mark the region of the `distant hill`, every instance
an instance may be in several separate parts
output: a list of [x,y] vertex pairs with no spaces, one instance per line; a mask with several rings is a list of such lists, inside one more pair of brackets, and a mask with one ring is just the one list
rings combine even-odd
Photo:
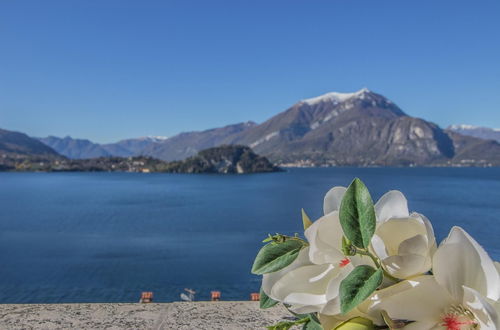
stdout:
[[250,121],[248,122],[235,124],[213,129],[196,132],[191,132],[181,133],[157,144],[149,146],[143,150],[143,154],[169,161],[174,160],[181,160],[196,154],[199,151],[208,148],[230,143],[240,134],[256,126],[256,123]]
[[499,129],[469,125],[463,125],[452,125],[447,128],[447,130],[455,132],[464,135],[471,136],[483,139],[490,139],[495,141],[500,142],[500,129]]
[[74,139],[68,136],[62,138],[51,136],[44,138],[39,138],[38,140],[57,151],[60,154],[72,159],[82,159],[87,158],[108,157],[113,155],[104,149],[101,145],[92,142],[86,139]]
[[257,155],[248,146],[226,145],[217,147],[211,148],[199,152],[196,156],[190,157],[182,161],[175,161],[168,164],[166,171],[174,173],[236,173],[240,174],[247,173],[276,172],[281,170],[272,164],[267,158]]
[[0,155],[5,156],[3,155],[20,156],[32,156],[55,157],[59,157],[58,153],[54,150],[43,143],[23,133],[11,131],[0,129]]
[[15,170],[18,165],[25,162],[32,163],[42,164],[63,159],[57,152],[43,143],[23,133],[0,129],[0,171]]
[[165,137],[141,137],[139,138],[135,138],[122,140],[115,143],[103,144],[102,146],[110,155],[125,157],[131,156],[146,155],[145,151],[161,143],[168,139]]

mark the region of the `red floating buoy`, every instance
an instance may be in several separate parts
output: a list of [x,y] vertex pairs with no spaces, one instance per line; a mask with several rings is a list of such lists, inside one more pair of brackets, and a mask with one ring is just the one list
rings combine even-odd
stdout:
[[221,292],[219,291],[211,291],[211,301],[219,301],[221,296]]

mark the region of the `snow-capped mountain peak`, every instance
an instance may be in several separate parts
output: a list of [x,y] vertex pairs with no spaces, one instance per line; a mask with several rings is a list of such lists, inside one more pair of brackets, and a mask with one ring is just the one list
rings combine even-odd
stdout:
[[314,105],[323,102],[327,102],[329,101],[333,103],[341,103],[353,98],[358,98],[363,99],[368,94],[372,92],[368,89],[364,88],[355,92],[349,93],[331,92],[315,97],[302,100],[301,102],[306,103],[310,105]]

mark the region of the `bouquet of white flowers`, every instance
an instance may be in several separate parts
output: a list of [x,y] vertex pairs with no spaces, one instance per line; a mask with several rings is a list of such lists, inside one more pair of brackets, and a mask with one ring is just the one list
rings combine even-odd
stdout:
[[445,240],[437,247],[432,226],[429,220],[422,214],[409,212],[406,199],[400,191],[389,191],[374,205],[368,189],[358,178],[347,187],[334,187],[324,197],[324,215],[313,223],[302,210],[305,240],[298,236],[274,235],[263,241],[267,243],[257,254],[252,270],[254,274],[263,275],[260,308],[268,308],[280,302],[295,316],[294,320],[281,322],[267,328],[278,330],[300,325],[305,329],[362,329],[443,329],[452,330],[475,329],[500,329],[500,264],[493,261],[479,244],[460,227],[453,227]]

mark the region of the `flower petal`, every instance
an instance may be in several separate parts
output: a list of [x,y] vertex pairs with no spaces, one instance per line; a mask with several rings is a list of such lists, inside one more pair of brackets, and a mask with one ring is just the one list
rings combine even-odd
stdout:
[[450,294],[458,301],[463,301],[463,290],[462,285],[478,291],[482,295],[495,301],[499,299],[500,295],[500,277],[499,273],[491,259],[481,246],[468,234],[461,227],[453,227],[448,236],[439,247],[434,255],[433,262],[433,272],[437,282],[447,289]]
[[353,318],[358,317],[362,317],[367,319],[371,319],[370,316],[363,313],[358,308],[354,308],[354,309],[347,313],[346,314],[328,315],[320,313],[318,317],[322,326],[326,330],[332,330],[342,323]]
[[303,314],[316,313],[320,311],[323,308],[324,304],[314,305],[313,305],[312,305],[293,304],[288,309],[297,314]]
[[312,264],[311,263],[308,256],[309,252],[309,247],[300,250],[299,254],[295,260],[291,264],[277,272],[268,273],[263,275],[262,284],[262,288],[265,293],[270,297],[275,300],[278,298],[271,296],[272,287],[274,286],[277,281],[281,279],[284,275],[293,270],[299,267]]
[[372,247],[374,253],[381,259],[385,259],[389,256],[385,246],[385,244],[382,238],[380,237],[375,233],[371,241],[371,249]]
[[324,215],[326,215],[334,211],[338,211],[340,209],[340,205],[343,197],[347,188],[345,187],[339,186],[335,186],[337,187],[334,187],[328,191],[324,198],[323,211],[324,209]]
[[417,255],[425,256],[428,254],[429,250],[427,239],[422,235],[416,235],[403,241],[399,246],[398,251],[398,255],[416,254]]
[[379,313],[384,309],[392,319],[416,321],[433,324],[439,322],[440,316],[443,310],[450,306],[453,302],[450,296],[435,280],[432,276],[427,275],[423,275],[410,280],[403,281],[378,291],[370,298],[370,302],[368,306],[363,308],[374,318],[378,320],[376,324],[384,324]]
[[337,315],[341,313],[341,305],[340,296],[335,297],[335,298],[328,300],[328,302],[321,308],[320,313],[322,313],[326,315]]
[[386,250],[389,255],[394,255],[398,253],[399,244],[405,240],[413,237],[416,235],[426,236],[427,232],[425,225],[421,221],[421,219],[408,217],[404,218],[393,218],[389,219],[383,223],[379,224],[375,234],[382,239]]
[[345,257],[341,251],[343,231],[339,219],[338,212],[334,211],[327,215],[322,217],[314,222],[305,232],[305,236],[310,244],[309,256],[311,261],[316,264],[332,263],[336,264]]
[[376,266],[372,259],[368,256],[360,255],[350,256],[349,258],[353,267],[355,267],[361,265],[367,265],[376,268]]
[[330,264],[322,265],[311,265],[299,267],[287,273],[279,280],[275,284],[272,288],[270,297],[276,297],[276,300],[291,304],[312,305],[324,304],[327,302],[326,297],[327,288],[332,278],[336,277],[340,270],[340,267],[334,267]]
[[383,222],[391,218],[401,218],[409,216],[407,201],[403,194],[400,191],[392,190],[383,195],[378,201],[375,205],[375,211],[377,218],[377,222]]
[[491,330],[495,330],[500,327],[500,323],[499,316],[494,308],[480,293],[473,289],[463,286],[464,296],[464,305],[473,313],[480,325],[480,329]]
[[414,212],[409,217],[420,218],[424,224],[426,228],[427,232],[426,238],[428,239],[428,244],[431,248],[433,254],[437,248],[436,243],[434,231],[431,223],[427,217],[422,214],[421,214]]
[[402,279],[407,279],[417,275],[420,275],[426,272],[430,269],[431,263],[430,259],[425,256],[413,254],[407,254],[405,255],[397,255],[391,256],[387,258],[382,261],[383,265],[392,276]]
[[315,306],[309,310],[311,312],[316,312],[320,311],[326,302],[327,302],[325,296],[320,294],[316,294],[297,292],[292,292],[286,296],[283,300],[284,303],[293,305],[297,304],[302,303],[304,307],[311,306]]
[[319,314],[319,319],[323,329],[327,330],[334,329],[343,322],[345,321],[339,317],[343,317],[340,315],[333,315]]
[[435,320],[426,320],[422,321],[412,322],[404,327],[404,330],[418,330],[427,329],[434,330],[443,329],[443,327]]
[[319,314],[319,319],[322,326],[324,330],[330,330],[334,329],[343,322],[349,319],[350,318],[343,315],[335,315]]
[[340,298],[339,291],[341,282],[345,279],[354,268],[354,264],[350,263],[340,268],[338,275],[330,281],[326,291],[326,297],[327,301],[326,305],[322,308],[321,313],[328,315],[333,315],[340,314],[341,310],[340,309],[341,305],[340,304]]

